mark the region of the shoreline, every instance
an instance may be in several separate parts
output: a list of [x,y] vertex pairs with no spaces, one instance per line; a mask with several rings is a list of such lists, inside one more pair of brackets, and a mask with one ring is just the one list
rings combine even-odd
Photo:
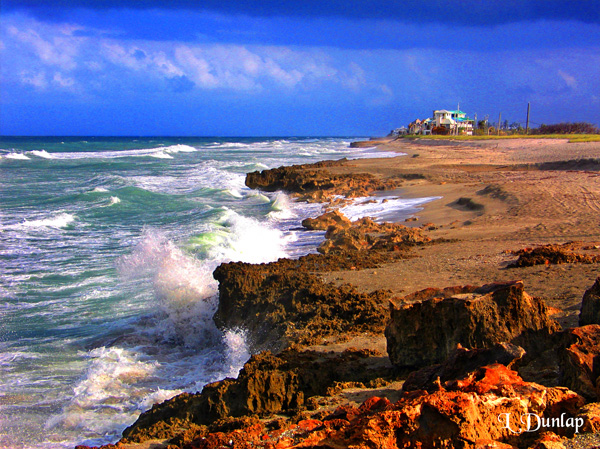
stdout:
[[[236,382],[221,381],[207,386],[209,393],[192,395],[184,401],[207,403],[203,418],[173,421],[183,403],[171,399],[171,425],[165,426],[165,417],[148,421],[151,415],[163,414],[164,406],[137,421],[146,429],[137,440],[159,435],[157,425],[172,436],[176,428],[187,428],[188,436],[178,438],[176,448],[195,441],[200,447],[216,433],[247,435],[253,425],[263,437],[279,438],[268,433],[273,418],[292,414],[279,425],[293,433],[302,421],[326,419],[338,406],[357,406],[370,396],[386,397],[393,403],[402,396],[402,382],[408,373],[392,367],[385,351],[385,339],[381,325],[354,329],[357,320],[372,319],[390,302],[397,305],[406,302],[401,297],[426,288],[503,283],[521,279],[527,293],[544,298],[550,315],[565,327],[577,326],[580,299],[598,275],[598,264],[547,264],[509,270],[505,267],[516,258],[514,251],[537,245],[561,245],[572,240],[582,240],[564,250],[594,256],[599,254],[600,229],[595,218],[600,208],[600,178],[596,164],[600,155],[600,143],[569,144],[559,141],[548,145],[530,139],[522,141],[485,142],[466,146],[459,142],[427,144],[386,141],[378,150],[403,152],[407,155],[391,159],[363,159],[289,168],[280,179],[308,182],[317,187],[309,192],[301,186],[295,194],[304,200],[331,201],[334,195],[325,195],[320,181],[333,182],[336,194],[351,192],[358,195],[383,189],[404,198],[441,196],[422,206],[415,219],[404,223],[406,230],[376,227],[368,223],[360,229],[339,222],[329,241],[338,242],[330,254],[303,259],[301,265],[283,261],[253,267],[248,264],[226,264],[219,288],[223,299],[228,298],[230,308],[220,313],[220,326],[243,325],[267,317],[270,333],[256,349],[266,349],[269,342],[277,351],[274,360],[260,354],[249,361]],[[283,307],[273,319],[273,305],[292,289],[307,289],[312,302],[316,295],[326,300],[319,307],[324,308],[331,301],[339,301],[342,311],[348,298],[363,306],[364,315],[340,318],[335,312],[312,321],[298,321],[298,311]],[[292,375],[317,382],[314,373],[303,366],[309,360],[324,376],[319,382],[331,384],[321,391],[313,385],[291,387],[286,376]],[[283,395],[277,405],[261,405],[248,409],[234,397],[248,394],[261,404],[262,398]],[[247,387],[253,376],[273,380],[276,373],[276,392]],[[333,363],[337,368],[348,366],[353,375],[338,376],[327,369]],[[279,188],[279,179],[267,179],[262,188]],[[358,246],[350,265],[344,262],[353,246]],[[317,434],[303,427],[303,439]],[[570,160],[578,162],[549,166],[544,164]],[[312,176],[315,169],[326,172],[321,178]],[[257,328],[250,331],[258,336],[268,330]],[[247,303],[239,302],[240,292],[247,296]],[[565,145],[571,146],[568,157],[564,157]],[[277,283],[267,291],[265,281]],[[227,415],[226,424],[215,424]],[[341,297],[331,295],[338,290],[343,292]],[[396,242],[411,242],[404,247]],[[307,277],[297,278],[306,271]]]

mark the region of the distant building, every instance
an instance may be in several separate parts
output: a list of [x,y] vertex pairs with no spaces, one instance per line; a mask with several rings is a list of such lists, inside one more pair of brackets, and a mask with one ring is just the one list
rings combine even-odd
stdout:
[[416,120],[410,123],[408,127],[408,133],[411,134],[422,134],[423,126],[423,121],[419,119],[416,119]]
[[449,111],[449,110],[433,110],[433,117],[425,119],[416,119],[408,125],[408,134],[418,134],[427,135],[437,133],[441,133],[453,135],[461,135],[459,134],[473,135],[474,121],[466,116],[466,114],[458,109]]
[[397,128],[395,129],[390,132],[390,136],[397,136],[404,135],[408,134],[408,130],[406,127],[402,126],[403,127]]
[[433,110],[434,127],[442,127],[447,129],[449,134],[457,135],[462,134],[473,135],[473,130],[474,120],[466,117],[466,113],[459,110],[454,110],[450,111],[446,110]]

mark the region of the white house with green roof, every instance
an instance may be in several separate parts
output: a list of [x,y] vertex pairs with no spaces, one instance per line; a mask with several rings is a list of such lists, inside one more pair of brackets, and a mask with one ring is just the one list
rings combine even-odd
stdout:
[[472,135],[473,131],[474,120],[466,117],[466,113],[459,110],[443,110],[434,110],[432,123],[434,127],[442,127],[448,129],[450,134],[463,134]]

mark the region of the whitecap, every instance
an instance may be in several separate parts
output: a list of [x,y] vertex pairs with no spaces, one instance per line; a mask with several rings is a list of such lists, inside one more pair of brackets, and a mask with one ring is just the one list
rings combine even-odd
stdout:
[[57,215],[52,217],[34,220],[26,220],[18,226],[20,227],[31,228],[63,228],[67,226],[74,221],[75,221],[76,217],[74,215],[66,213],[61,213]]
[[223,340],[227,349],[226,354],[228,359],[225,369],[226,377],[236,378],[241,368],[250,357],[251,356],[247,342],[247,334],[245,330],[241,329],[231,329],[224,331]]
[[162,151],[160,151],[158,152],[149,154],[148,156],[161,159],[172,159],[174,158],[170,155]]
[[5,158],[9,159],[18,160],[29,160],[31,159],[27,156],[21,153],[9,153],[5,155]]
[[252,190],[245,198],[245,199],[250,200],[254,200],[260,203],[270,203],[271,201],[268,197],[257,190]]
[[54,155],[53,155],[49,153],[45,150],[34,150],[29,153],[31,154],[38,157],[46,159],[53,159],[55,158]]
[[241,192],[239,190],[235,189],[227,189],[226,192],[227,193],[232,196],[232,197],[241,199],[243,196]]
[[189,153],[198,151],[197,149],[188,145],[180,144],[175,144],[177,145],[173,145],[165,147],[161,147],[162,150],[169,153],[174,153],[185,152]]
[[109,206],[121,203],[121,201],[119,197],[115,196],[111,196]]

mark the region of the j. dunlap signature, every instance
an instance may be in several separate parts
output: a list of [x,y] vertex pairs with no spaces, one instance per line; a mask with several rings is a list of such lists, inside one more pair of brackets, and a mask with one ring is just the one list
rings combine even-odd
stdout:
[[535,432],[541,429],[554,428],[574,428],[574,432],[578,433],[584,422],[583,418],[566,417],[566,413],[562,413],[560,417],[548,418],[541,417],[534,413],[521,414],[519,419],[511,419],[512,413],[502,413],[497,416],[499,421],[506,429],[515,434],[520,434],[524,432]]

